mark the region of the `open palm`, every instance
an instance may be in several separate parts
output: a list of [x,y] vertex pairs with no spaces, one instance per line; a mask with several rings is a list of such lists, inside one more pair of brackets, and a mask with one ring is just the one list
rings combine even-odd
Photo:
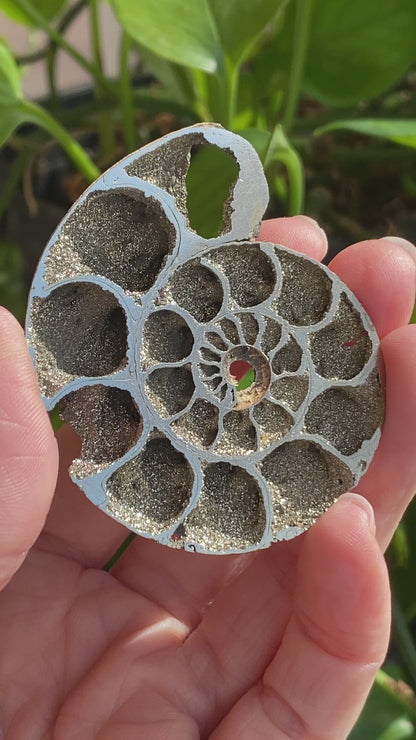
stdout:
[[[343,495],[306,535],[248,555],[210,556],[174,551],[138,536],[109,574],[101,568],[125,538],[128,531],[93,507],[68,477],[67,467],[77,452],[78,439],[68,427],[59,432],[60,471],[55,495],[51,505],[58,467],[58,451],[38,391],[20,326],[6,311],[0,309],[0,589],[0,703],[0,736],[8,740],[189,740],[199,738],[250,740],[289,738],[341,740],[347,736],[361,708],[386,649],[389,627],[389,590],[382,553],[416,486],[416,427],[416,330],[407,324],[414,301],[416,260],[393,239],[357,243],[336,257],[331,266],[361,300],[381,335],[386,371],[386,418],[380,447],[358,490],[366,499],[354,494]],[[326,247],[324,235],[309,219],[300,217],[265,222],[260,236],[321,259]]]

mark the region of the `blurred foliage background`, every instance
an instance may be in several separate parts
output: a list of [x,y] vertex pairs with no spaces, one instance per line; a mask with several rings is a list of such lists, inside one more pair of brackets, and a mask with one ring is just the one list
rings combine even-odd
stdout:
[[[270,188],[269,217],[304,212],[317,219],[329,234],[330,256],[355,240],[394,234],[416,241],[416,3],[412,0],[225,0],[158,0],[157,6],[150,0],[110,0],[120,38],[117,75],[110,78],[105,72],[105,53],[100,24],[101,0],[0,0],[0,38],[5,17],[30,29],[28,50],[18,58],[3,36],[0,41],[0,300],[23,322],[28,289],[38,259],[54,228],[88,183],[125,154],[170,131],[203,120],[217,122],[243,135],[254,145],[263,162]],[[390,651],[350,740],[402,740],[416,737],[416,586],[416,504],[412,505],[401,523],[387,554],[393,591],[393,631]],[[204,236],[216,235],[227,191],[233,179],[232,163],[216,159],[202,150],[193,160],[188,179],[190,223]],[[57,85],[57,55],[69,56],[89,75],[88,88],[63,95]],[[44,100],[34,102],[23,95],[22,78],[33,63],[44,63],[49,92]],[[84,13],[91,41],[91,54],[86,56],[68,40],[68,32],[79,15]]]

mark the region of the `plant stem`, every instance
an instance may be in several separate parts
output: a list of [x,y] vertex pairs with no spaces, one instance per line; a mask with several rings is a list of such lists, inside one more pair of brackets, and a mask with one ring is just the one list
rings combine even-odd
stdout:
[[[52,110],[55,111],[58,109],[58,97],[56,81],[56,60],[57,52],[59,48],[55,40],[50,40],[50,42],[46,49],[47,57],[47,70],[51,103]],[[80,0],[75,5],[71,6],[66,14],[62,18],[57,27],[57,29],[62,36],[67,29],[73,22],[81,10],[85,7],[87,0]]]
[[400,703],[405,712],[411,717],[414,723],[416,719],[416,710],[414,704],[408,700],[404,692],[397,690],[397,682],[389,676],[386,672],[381,669],[379,669],[376,675],[375,684],[381,688],[384,691],[391,695],[396,701]]
[[263,165],[266,171],[273,161],[279,161],[285,165],[288,175],[289,190],[288,207],[288,211],[289,215],[296,215],[303,212],[304,196],[304,174],[302,161],[295,149],[292,147],[285,134],[281,125],[277,124],[272,134],[267,151],[264,158]]
[[[100,39],[100,33],[97,0],[89,0],[91,36],[91,43],[95,67],[99,73],[95,95],[95,99],[98,101],[105,99],[105,86],[101,83],[105,80],[103,68]],[[113,149],[113,134],[110,117],[98,114],[98,123],[100,138],[101,150],[106,160],[111,156]]]
[[100,171],[84,150],[74,138],[46,111],[35,103],[23,99],[19,104],[25,115],[26,120],[30,120],[44,129],[57,140],[80,173],[85,177],[88,182],[93,182],[100,175]]
[[37,27],[45,31],[49,38],[56,42],[59,47],[65,51],[82,67],[107,89],[112,90],[105,79],[100,74],[100,70],[94,65],[89,62],[54,28],[50,25],[45,17],[27,0],[14,0],[16,6],[26,13]]
[[26,165],[31,155],[29,148],[23,148],[16,157],[9,174],[0,193],[0,222],[17,189]]
[[396,598],[393,593],[392,600],[392,634],[394,643],[399,651],[404,665],[411,680],[413,689],[416,689],[416,649],[404,616],[400,606]]
[[59,101],[57,88],[56,83],[56,67],[55,63],[56,57],[56,45],[53,46],[55,47],[49,46],[47,55],[46,59],[47,75],[49,87],[49,92],[50,106],[53,113],[56,114],[59,106]]
[[[209,95],[208,91],[209,85],[209,81],[212,76],[203,71],[196,68],[191,68],[191,73],[194,85],[195,95],[194,107],[201,121],[205,121],[216,120],[215,116],[212,113],[211,107],[209,104]],[[211,79],[211,85],[213,84]]]
[[288,214],[291,216],[297,215],[303,212],[304,196],[304,178],[302,161],[297,154],[294,149],[276,151],[276,159],[284,164],[288,173],[289,188],[288,207]]
[[136,132],[134,110],[134,103],[129,64],[129,53],[132,44],[130,36],[124,31],[121,38],[120,51],[120,98],[122,114],[124,138],[127,149],[130,153],[136,149]]
[[[87,0],[78,0],[78,2],[71,6],[61,18],[57,26],[57,30],[61,35],[73,21],[86,4]],[[45,46],[32,53],[27,54],[16,57],[16,61],[20,67],[20,65],[29,65],[41,60],[47,56],[51,46],[48,42]]]
[[97,0],[89,0],[91,30],[91,39],[94,61],[97,69],[99,70],[100,76],[103,76],[103,68],[100,39],[100,35]]
[[296,8],[293,43],[293,47],[285,112],[283,122],[287,132],[291,131],[298,103],[300,92],[305,59],[308,44],[310,20],[313,0],[296,0]]
[[119,560],[126,550],[134,540],[136,536],[135,532],[131,532],[122,543],[118,549],[103,567],[103,570],[109,572],[116,563]]

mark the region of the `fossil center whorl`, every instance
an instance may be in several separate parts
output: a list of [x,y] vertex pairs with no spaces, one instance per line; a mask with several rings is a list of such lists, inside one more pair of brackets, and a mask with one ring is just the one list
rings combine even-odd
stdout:
[[[264,396],[270,385],[271,375],[271,370],[269,362],[267,358],[261,351],[254,347],[249,345],[239,345],[229,350],[225,355],[222,362],[222,369],[224,376],[229,383],[236,387],[236,397],[235,404],[233,408],[235,411],[248,408],[258,402]],[[249,387],[239,390],[238,386],[241,381],[240,373],[235,375],[232,369],[241,362],[245,367],[247,373],[251,367],[254,372],[254,377]]]

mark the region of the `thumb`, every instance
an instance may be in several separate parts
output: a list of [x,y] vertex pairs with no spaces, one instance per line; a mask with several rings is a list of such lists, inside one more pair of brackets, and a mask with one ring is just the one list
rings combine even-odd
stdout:
[[58,463],[57,447],[47,413],[39,396],[35,371],[32,366],[24,334],[16,319],[7,311],[0,307],[0,589],[2,589],[19,567],[29,549],[41,531],[50,505],[56,482]]

